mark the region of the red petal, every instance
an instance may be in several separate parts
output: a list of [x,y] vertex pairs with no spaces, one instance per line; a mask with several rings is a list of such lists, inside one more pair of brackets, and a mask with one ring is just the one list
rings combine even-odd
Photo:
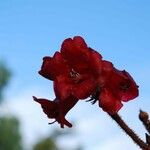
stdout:
[[111,62],[104,60],[102,60],[102,70],[98,80],[100,88],[101,87],[103,86],[108,82],[109,85],[109,81],[112,75],[113,70],[114,68],[113,69],[113,64]]
[[125,71],[123,71],[124,76],[127,76],[125,77],[129,80],[127,80],[130,84],[130,85],[129,89],[125,92],[122,91],[122,93],[120,93],[120,96],[123,102],[124,100],[125,102],[129,100],[131,100],[135,98],[139,95],[139,92],[138,87],[133,79],[129,73]]
[[63,100],[64,99],[65,99],[71,95],[72,95],[78,99],[84,99],[90,96],[94,91],[96,87],[97,83],[93,77],[87,74],[83,75],[79,75],[81,76],[81,79],[80,79],[76,81],[75,81],[71,78],[66,77],[68,76],[59,76],[54,82],[54,89],[56,97],[58,97],[58,98]]
[[64,42],[62,44],[61,48],[61,52],[63,56],[67,61],[70,66],[71,67],[77,72],[79,72],[80,68],[86,68],[88,67],[87,63],[89,63],[89,59],[90,51],[87,47],[85,42],[84,41],[81,37],[75,37],[73,40],[69,38],[69,39],[64,40]]
[[58,76],[61,74],[67,74],[69,69],[68,68],[68,67],[63,58],[59,52],[56,52],[53,57],[54,58],[49,57],[45,57],[43,58],[43,62],[40,72],[39,70],[39,74],[43,76],[48,79],[53,80]]
[[112,91],[120,100],[125,101],[125,102],[133,99],[137,97],[139,93],[138,91],[138,87],[132,77],[125,71],[120,71],[116,69],[115,68],[110,79],[109,84],[108,86],[110,87]]
[[57,118],[58,123],[60,123],[61,128],[64,128],[64,125],[68,126],[70,129],[72,126],[72,124],[66,120],[64,116],[61,116],[58,120]]
[[106,89],[103,89],[99,97],[99,106],[105,111],[111,114],[117,113],[121,108],[123,105],[120,100],[115,97],[114,96],[110,91],[105,88]]
[[44,113],[50,118],[52,118],[56,119],[56,121],[60,124],[63,129],[65,124],[66,126],[71,127],[72,127],[72,124],[65,119],[65,116],[72,107],[76,104],[78,100],[72,96],[71,96],[68,98],[62,101],[63,100],[55,99],[54,101],[50,101],[46,99],[39,99],[34,96],[33,95],[33,99],[37,102],[40,103],[42,108],[43,108]]
[[58,121],[61,125],[62,129],[64,126],[65,125],[69,127],[72,127],[72,124],[65,119],[65,115],[67,114],[69,110],[73,108],[74,106],[78,101],[79,100],[72,96],[68,97],[67,99],[63,100],[59,100],[60,115]]
[[40,69],[39,74],[48,79],[52,80],[53,78],[50,73],[49,66],[52,60],[52,58],[50,57],[44,57],[43,59],[43,63],[41,67],[41,71]]
[[93,95],[93,93],[95,89],[97,84],[96,83],[95,79],[88,75],[83,76],[82,74],[83,78],[83,80],[76,84],[74,84],[72,91],[74,96],[79,99],[84,99],[88,98],[92,93]]
[[78,99],[71,95],[69,97],[64,100],[59,100],[59,106],[61,110],[62,114],[66,115],[69,110],[73,107],[74,107],[74,106],[78,101]]
[[66,76],[61,75],[58,77],[57,78],[54,82],[54,89],[56,97],[60,99],[65,99],[69,97],[71,95],[72,83],[71,79]]
[[103,70],[106,71],[112,71],[113,69],[113,64],[110,62],[105,60],[104,59],[102,63],[103,67]]
[[57,118],[58,116],[58,104],[54,101],[50,101],[46,99],[42,99],[36,98],[34,95],[33,98],[36,102],[40,103],[44,113],[50,118]]
[[102,69],[102,57],[99,53],[94,50],[90,48],[89,49],[91,50],[90,59],[90,64],[89,68],[91,69],[91,73],[95,75],[96,77],[100,75],[101,75]]
[[82,49],[87,48],[87,45],[84,39],[80,36],[75,36],[73,39],[74,45],[76,45],[76,47],[80,48],[84,48]]

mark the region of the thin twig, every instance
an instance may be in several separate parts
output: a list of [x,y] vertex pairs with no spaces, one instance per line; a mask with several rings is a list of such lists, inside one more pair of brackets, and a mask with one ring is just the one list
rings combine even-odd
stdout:
[[122,129],[135,143],[143,150],[150,150],[150,146],[146,145],[148,144],[146,143],[138,137],[137,133],[136,135],[135,133],[132,129],[128,127],[128,126],[119,115],[120,114],[116,114],[118,113],[112,115],[108,113],[111,118],[119,125]]

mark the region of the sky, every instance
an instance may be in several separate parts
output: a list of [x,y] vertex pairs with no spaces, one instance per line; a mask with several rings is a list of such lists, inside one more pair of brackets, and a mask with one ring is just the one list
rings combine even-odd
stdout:
[[[34,135],[46,135],[55,128],[59,128],[58,125],[51,126],[47,125],[48,120],[41,110],[40,106],[34,103],[32,99],[33,95],[50,99],[54,98],[53,88],[51,82],[43,78],[37,73],[41,66],[43,56],[52,56],[56,51],[60,49],[61,44],[65,38],[72,37],[78,35],[83,36],[88,45],[102,54],[103,59],[111,61],[120,70],[126,70],[132,75],[139,86],[140,93],[139,97],[134,100],[124,104],[124,106],[119,112],[124,119],[144,138],[142,126],[137,117],[140,108],[150,113],[150,104],[149,100],[150,94],[149,86],[150,80],[150,58],[150,0],[92,0],[78,0],[74,1],[68,0],[0,0],[0,59],[6,62],[7,66],[12,70],[12,78],[5,92],[5,96],[6,102],[2,109],[16,115],[21,119],[22,131],[24,134],[24,139],[27,144],[33,144],[38,137]],[[81,143],[85,150],[121,150],[131,149],[136,150],[140,149],[133,144],[133,143],[101,109],[96,105],[92,106],[88,103],[82,101],[74,108],[69,112],[68,117],[76,123],[74,128],[77,132],[74,137],[68,139],[64,138],[60,140],[61,144],[69,142],[66,141],[73,139],[71,144]]]

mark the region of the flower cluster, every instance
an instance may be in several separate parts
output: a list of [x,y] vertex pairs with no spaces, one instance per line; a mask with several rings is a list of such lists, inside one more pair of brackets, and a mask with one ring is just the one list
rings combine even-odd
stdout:
[[97,52],[91,48],[87,46],[83,38],[79,36],[75,36],[73,39],[69,38],[65,40],[62,44],[60,52],[56,51],[53,57],[49,57],[47,56],[43,58],[43,63],[39,74],[48,79],[53,81],[55,96],[56,94],[56,98],[52,101],[45,99],[41,99],[33,97],[36,102],[40,103],[42,107],[45,114],[47,114],[48,118],[52,118],[59,123],[62,128],[65,126],[72,127],[72,124],[65,119],[65,116],[72,107],[80,100],[90,97],[90,101],[94,103],[98,100],[99,105],[102,109],[110,114],[114,114],[118,112],[123,105],[122,102],[126,102],[133,99],[138,96],[138,87],[132,77],[125,70],[121,71],[115,68],[111,62],[102,59],[102,56]]

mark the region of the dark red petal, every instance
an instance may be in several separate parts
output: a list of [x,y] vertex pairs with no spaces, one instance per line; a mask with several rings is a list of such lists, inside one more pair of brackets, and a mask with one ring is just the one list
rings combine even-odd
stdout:
[[98,79],[99,85],[100,87],[103,86],[108,82],[109,85],[109,81],[112,75],[113,70],[114,68],[113,69],[113,64],[111,62],[104,60],[102,60],[102,70],[100,75]]
[[69,97],[63,100],[60,99],[59,102],[59,106],[61,110],[62,114],[66,115],[70,109],[72,109],[78,101],[78,99],[71,95]]
[[99,53],[94,50],[90,48],[89,49],[91,50],[90,59],[89,69],[91,69],[91,73],[95,75],[96,77],[101,75],[102,69],[102,57]]
[[112,71],[113,69],[113,64],[111,62],[104,60],[103,60],[102,64],[103,62],[102,66],[103,64],[103,70],[106,71]]
[[61,74],[67,74],[69,69],[68,68],[67,63],[66,65],[65,61],[62,56],[59,52],[56,52],[53,57],[54,58],[49,57],[45,57],[43,58],[43,62],[40,72],[39,70],[39,74],[43,76],[48,79],[53,80],[58,76]]
[[59,100],[59,104],[60,114],[58,120],[58,121],[63,129],[64,125],[69,126],[67,127],[72,127],[72,124],[65,119],[65,115],[69,112],[69,110],[73,108],[74,106],[78,101],[79,100],[74,97],[72,96],[68,97],[67,99],[63,100]]
[[137,97],[139,93],[138,88],[138,87],[133,79],[130,75],[130,74],[125,71],[120,71],[114,68],[114,70],[110,79],[109,83],[108,87],[109,86],[112,91],[120,100],[125,101],[125,102],[133,99]]
[[72,93],[76,98],[81,99],[85,99],[89,97],[94,91],[95,90],[97,85],[95,79],[88,75],[82,75],[83,77],[83,81],[79,82],[80,83],[74,84],[74,86],[72,88],[72,92],[74,93]]
[[72,87],[72,83],[73,85],[71,78],[70,78],[66,76],[61,75],[59,76],[58,76],[54,82],[54,89],[56,97],[60,99],[65,99],[70,96]]
[[71,96],[68,98],[64,100],[56,99],[54,101],[50,101],[46,99],[39,99],[34,96],[33,95],[33,99],[37,102],[40,103],[42,108],[43,108],[44,113],[50,118],[52,118],[56,119],[56,120],[61,126],[63,129],[64,125],[65,125],[69,127],[72,127],[72,124],[65,119],[65,116],[72,107],[76,104],[78,100],[72,96]]
[[60,116],[56,119],[58,123],[59,123],[61,128],[64,128],[64,125],[68,126],[70,129],[72,126],[72,124],[66,120],[64,116],[62,116],[64,115]]
[[73,39],[74,44],[76,47],[83,48],[87,48],[87,45],[84,39],[80,36],[75,36]]
[[50,74],[49,66],[52,60],[52,58],[50,57],[44,57],[43,59],[43,63],[41,67],[41,71],[40,69],[39,74],[43,76],[48,79],[52,80],[53,78]]
[[68,38],[64,40],[61,46],[61,52],[62,52],[66,53],[63,51],[69,50],[73,50],[74,48],[73,40],[70,38]]
[[135,98],[139,95],[139,92],[138,87],[133,79],[129,73],[125,71],[123,71],[123,73],[127,78],[127,82],[129,82],[130,86],[128,90],[126,92],[122,91],[122,93],[120,93],[121,100],[126,102],[127,101],[131,100]]
[[64,42],[62,44],[61,48],[61,52],[64,58],[65,58],[69,65],[71,67],[76,71],[78,72],[79,71],[78,68],[79,65],[79,68],[84,68],[86,67],[87,69],[87,64],[89,61],[90,50],[87,48],[86,44],[82,38],[80,37],[75,37],[73,40],[69,38],[69,39],[64,40]]
[[105,111],[111,114],[115,114],[116,113],[120,110],[123,105],[120,100],[115,97],[114,96],[110,91],[105,88],[106,89],[103,89],[99,97],[99,106]]
[[38,102],[39,103],[40,103],[44,113],[50,118],[57,118],[58,116],[58,104],[54,101],[50,101],[46,99],[38,98],[37,99],[34,95],[33,97],[34,101]]

